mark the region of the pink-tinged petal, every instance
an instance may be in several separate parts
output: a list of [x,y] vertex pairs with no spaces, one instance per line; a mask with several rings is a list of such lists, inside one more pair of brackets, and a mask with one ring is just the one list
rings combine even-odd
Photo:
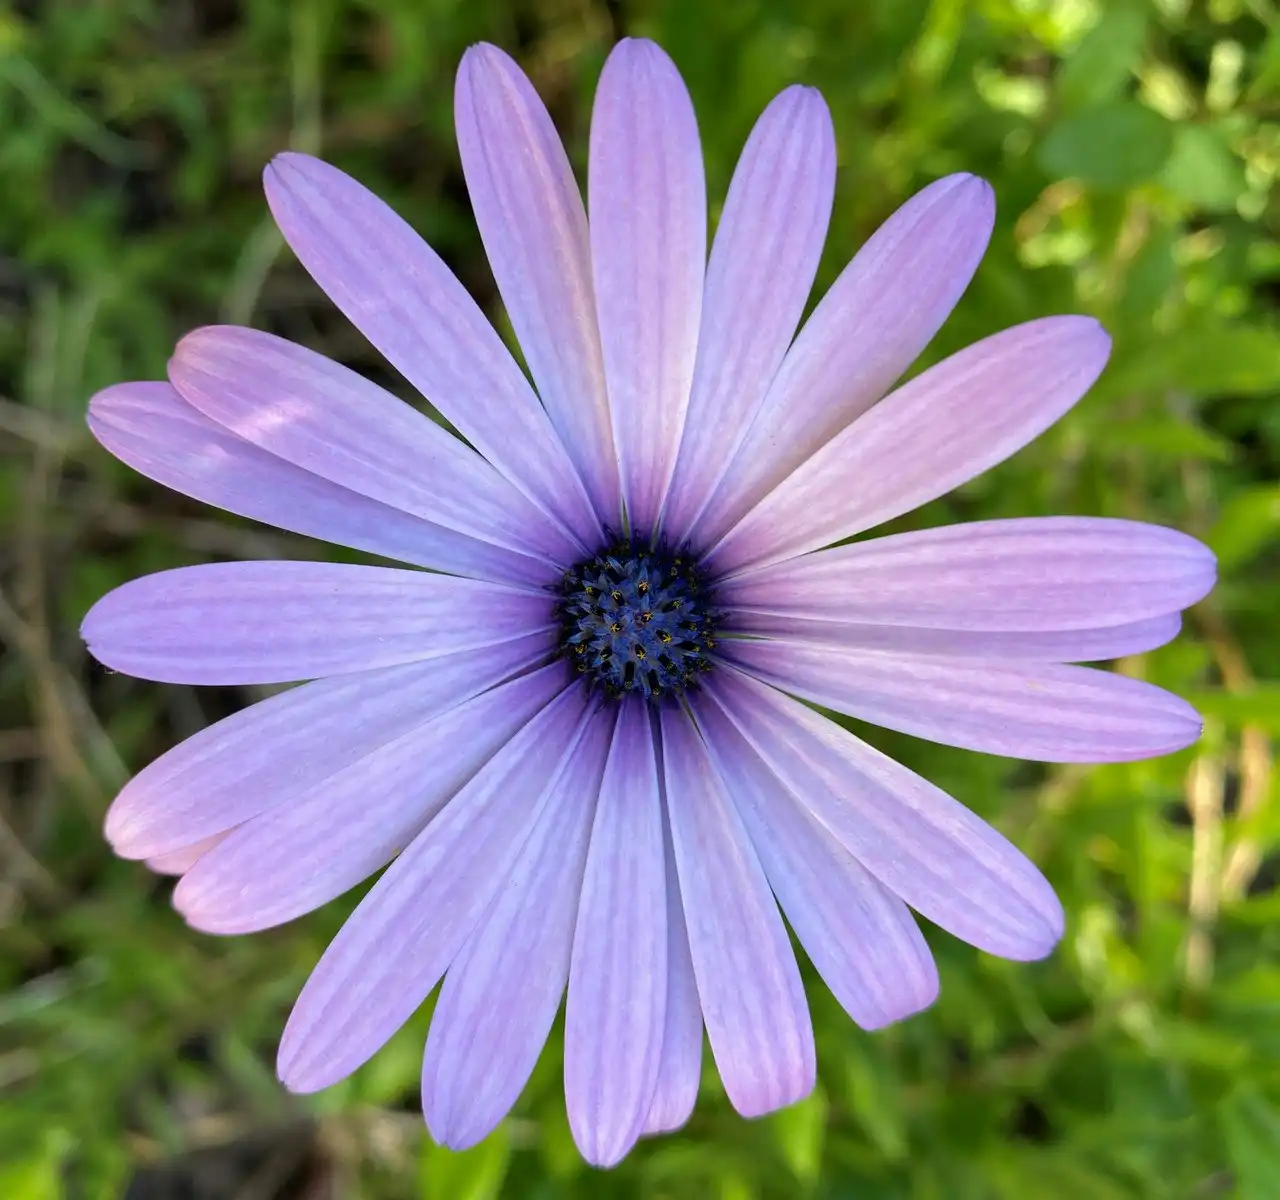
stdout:
[[742,1116],[758,1116],[801,1099],[811,1091],[815,1080],[815,1052],[808,1008],[794,954],[767,881],[742,821],[709,759],[704,744],[688,715],[678,709],[663,709],[661,723],[666,790],[675,857],[698,992],[713,1054],[731,1104]]
[[550,564],[426,521],[313,474],[242,439],[196,410],[168,383],[135,382],[116,385],[96,394],[89,404],[89,430],[108,451],[150,479],[210,505],[293,532],[437,570],[503,582],[544,584],[555,581],[559,572]]
[[441,259],[389,206],[349,176],[319,159],[292,152],[278,155],[263,173],[267,200],[281,232],[300,261],[333,302],[371,342],[478,450],[524,493],[586,545],[599,540],[600,528],[578,474],[530,385],[481,310]]
[[812,702],[882,726],[945,744],[989,753],[1048,762],[1120,762],[1162,755],[1184,748],[1198,739],[1203,722],[1185,701],[1147,683],[1109,672],[1073,666],[930,658],[782,641],[737,641],[727,652],[732,660],[766,682]]
[[810,317],[777,373],[761,409],[695,528],[708,546],[781,481],[856,418],[877,402],[920,354],[949,315],[973,275],[989,241],[994,219],[994,195],[989,185],[974,176],[959,174],[941,179],[917,194],[886,221],[854,258]]
[[1056,517],[983,521],[898,534],[817,552],[742,574],[717,589],[720,604],[767,613],[844,622],[999,632],[1089,629],[1141,621],[1185,609],[1207,595],[1215,580],[1215,557],[1202,543],[1173,529],[1126,520],[1080,517]]
[[1039,632],[979,632],[894,625],[872,625],[824,619],[787,616],[734,609],[722,633],[727,636],[767,637],[774,640],[916,655],[1031,662],[1083,662],[1108,660],[1143,653],[1173,641],[1181,629],[1181,616],[1176,613],[1104,628]]
[[555,663],[535,673],[514,679],[440,714],[436,714],[343,769],[241,825],[187,874],[174,893],[173,904],[193,927],[216,934],[242,934],[276,926],[325,904],[380,869],[414,838],[472,776],[563,687],[564,667]]
[[865,867],[902,900],[952,934],[987,952],[1019,961],[1047,956],[1063,934],[1063,911],[1050,885],[1033,865],[1001,835],[945,793],[812,710],[773,689],[727,668],[716,675],[715,697],[743,735],[786,788]]
[[549,114],[523,72],[507,54],[490,44],[471,46],[460,63],[455,92],[455,118],[462,164],[478,227],[503,301],[548,414],[581,475],[601,519],[615,529],[621,524],[619,483],[595,305],[587,219],[576,180]]
[[169,377],[183,398],[214,421],[253,444],[331,482],[409,514],[503,547],[560,562],[572,561],[579,551],[576,543],[480,457],[436,423],[381,388],[315,352],[258,330],[216,325],[194,331],[180,341],[169,365]]
[[195,841],[220,834],[279,804],[304,797],[325,781],[420,724],[548,657],[553,647],[553,635],[546,633],[432,660],[313,682],[261,701],[193,735],[140,771],[122,790],[108,810],[104,832],[117,854],[127,858],[149,858],[179,851]]
[[640,1136],[655,1092],[662,1049],[668,980],[667,881],[665,876],[662,811],[657,761],[647,705],[637,700],[621,704],[595,815],[575,932],[566,1008],[564,1073],[568,1118],[578,1147],[588,1162],[604,1168],[619,1163]]
[[210,851],[226,838],[227,833],[218,833],[171,851],[147,858],[144,863],[149,869],[158,874],[181,876],[190,870]]
[[591,828],[615,717],[609,710],[597,710],[546,801],[521,852],[500,880],[496,896],[447,973],[431,1022],[424,1058],[421,1089],[425,1120],[435,1140],[454,1150],[468,1149],[488,1135],[509,1112],[530,1076],[553,1023],[569,976],[571,952]]
[[713,760],[737,806],[779,904],[814,965],[848,1014],[864,1029],[877,1029],[928,1007],[937,997],[939,980],[931,953],[907,906],[874,878],[781,783],[715,702],[713,689],[696,699],[695,712]]
[[1085,393],[1102,371],[1111,342],[1096,321],[1081,317],[1054,317],[1029,322],[990,337],[954,355],[908,382],[828,442],[744,517],[710,554],[710,567],[721,573],[733,573],[794,557],[885,522],[942,495],[1007,458],[1050,426]]
[[691,100],[674,64],[658,46],[646,40],[624,39],[610,54],[598,84],[591,121],[588,189],[592,261],[598,319],[625,506],[631,528],[652,531],[674,466],[688,402],[698,340],[706,257],[706,192],[698,130]]
[[294,1092],[313,1092],[342,1079],[370,1058],[418,1008],[449,967],[497,893],[509,879],[519,855],[544,808],[555,796],[569,759],[591,723],[591,705],[582,688],[571,684],[500,750],[390,866],[330,944],[296,1002],[281,1040],[277,1068],[281,1080]]
[[664,1025],[655,1089],[642,1130],[642,1136],[670,1132],[684,1126],[693,1111],[701,1079],[703,1042],[703,1022],[677,874],[669,822],[664,803],[663,835],[664,841],[664,872],[666,883],[666,993]]
[[289,682],[389,666],[492,645],[549,627],[554,623],[552,596],[493,583],[415,571],[347,564],[271,561],[215,563],[160,572],[125,583],[98,601],[84,618],[81,631],[91,653],[104,665],[134,676],[158,681],[209,685]]
[[774,99],[757,122],[739,160],[717,229],[707,271],[698,348],[687,417],[662,525],[676,545],[683,542],[758,411],[796,331],[818,267],[834,197],[836,158],[834,133],[826,104],[817,90],[793,86]]

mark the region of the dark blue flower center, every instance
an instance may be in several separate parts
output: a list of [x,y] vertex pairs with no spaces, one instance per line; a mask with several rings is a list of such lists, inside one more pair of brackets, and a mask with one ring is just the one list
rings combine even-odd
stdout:
[[593,558],[578,564],[565,574],[560,611],[564,652],[590,684],[614,698],[633,692],[654,701],[681,693],[709,669],[719,614],[691,556],[634,539],[618,541]]

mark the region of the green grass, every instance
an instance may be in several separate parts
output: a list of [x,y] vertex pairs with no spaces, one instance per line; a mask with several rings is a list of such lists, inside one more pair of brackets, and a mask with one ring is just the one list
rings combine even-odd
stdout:
[[[981,1200],[1272,1199],[1280,1193],[1280,806],[1271,743],[1280,733],[1280,354],[1275,307],[1280,268],[1272,190],[1280,163],[1280,18],[1271,0],[634,0],[46,0],[0,6],[0,1190],[6,1200],[89,1197],[639,1197]],[[512,1118],[480,1149],[458,1157],[431,1146],[415,1109],[424,1013],[355,1079],[314,1098],[289,1098],[273,1080],[274,1047],[291,1001],[352,899],[268,935],[220,941],[189,931],[167,906],[170,885],[110,856],[99,833],[105,806],[129,772],[253,694],[165,687],[106,674],[87,660],[76,627],[94,598],[141,572],[214,558],[299,555],[318,550],[167,494],[113,461],[89,439],[82,418],[90,393],[119,379],[162,376],[170,346],[189,327],[221,320],[250,323],[307,343],[404,391],[281,248],[258,187],[261,165],[287,145],[323,153],[384,195],[429,238],[501,324],[502,317],[465,198],[451,127],[452,72],[466,44],[484,37],[511,49],[534,77],[581,167],[594,80],[612,40],[626,31],[658,37],[684,71],[699,110],[714,205],[755,115],[781,86],[803,80],[826,93],[840,139],[839,193],[819,291],[898,202],[938,175],[964,168],[993,181],[1000,211],[990,254],[929,359],[1005,325],[1053,312],[1090,311],[1115,335],[1114,360],[1092,395],[1033,447],[913,521],[1074,511],[1154,520],[1204,535],[1222,556],[1223,582],[1176,643],[1125,668],[1194,698],[1210,717],[1200,747],[1160,761],[1092,769],[1039,769],[882,735],[876,741],[993,820],[1047,870],[1068,908],[1068,936],[1050,961],[1028,967],[995,961],[934,932],[943,996],[930,1012],[875,1036],[858,1032],[807,968],[819,1047],[819,1089],[809,1102],[755,1124],[734,1117],[709,1064],[696,1116],[679,1136],[645,1144],[607,1176],[586,1169],[573,1150],[561,1099],[558,1032]]]

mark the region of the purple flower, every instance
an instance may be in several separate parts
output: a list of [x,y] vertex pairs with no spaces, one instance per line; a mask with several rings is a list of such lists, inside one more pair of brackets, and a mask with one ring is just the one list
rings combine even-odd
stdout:
[[140,772],[111,807],[106,832],[118,853],[182,875],[173,902],[195,928],[225,934],[268,928],[316,908],[391,863],[335,939],[303,990],[281,1040],[279,1075],[295,1091],[323,1089],[367,1061],[443,981],[426,1045],[421,1093],[431,1132],[454,1148],[483,1139],[518,1099],[566,992],[565,1085],[574,1138],[592,1163],[615,1164],[642,1135],[681,1126],[696,1099],[704,1024],[729,1100],[748,1117],[797,1101],[814,1085],[814,1043],[804,992],[779,906],[830,989],[858,1024],[872,1030],[929,1006],[939,981],[911,908],[983,951],[1022,961],[1046,956],[1063,933],[1063,912],[1048,882],[1009,842],[944,793],[818,714],[802,700],[952,746],[1053,762],[1119,761],[1167,753],[1195,741],[1201,722],[1182,700],[1139,681],[1066,663],[1131,655],[1167,642],[1215,576],[1212,555],[1184,534],[1134,522],[1073,517],[980,522],[831,546],[928,502],[1003,460],[1059,418],[1099,376],[1110,346],[1098,324],[1081,316],[1039,319],[987,338],[890,391],[949,314],[977,266],[994,222],[991,188],[967,174],[936,181],[894,214],[850,264],[797,335],[832,207],[836,156],[829,114],[816,91],[790,87],[766,109],[743,151],[707,261],[704,180],[694,110],[673,64],[653,43],[624,41],[607,60],[590,135],[590,221],[549,116],[515,63],[490,45],[466,53],[455,93],[461,157],[481,233],[534,387],[442,261],[382,202],[337,169],[301,154],[281,154],[266,171],[267,200],[290,246],[331,298],[466,442],[367,381],[304,348],[247,328],[201,328],[177,345],[166,383],[122,383],[93,398],[89,424],[109,451],[165,485],[238,514],[431,571],[303,562],[221,563],[158,573],[112,591],[85,618],[84,637],[103,664],[153,681],[243,685],[311,680],[207,728]]

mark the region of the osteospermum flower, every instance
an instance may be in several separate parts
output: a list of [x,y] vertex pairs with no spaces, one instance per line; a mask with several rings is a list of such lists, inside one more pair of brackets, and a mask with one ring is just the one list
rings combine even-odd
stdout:
[[1195,740],[1201,723],[1183,701],[1134,679],[1066,664],[1138,653],[1167,641],[1213,580],[1212,556],[1181,533],[1126,521],[1072,518],[985,521],[832,546],[939,496],[1007,457],[1061,416],[1099,376],[1109,340],[1092,319],[1039,319],[987,338],[889,391],[948,315],[975,270],[993,226],[991,189],[967,174],[936,181],[892,216],[846,269],[796,336],[831,211],[836,158],[829,114],[816,91],[791,87],[767,108],[743,150],[707,262],[704,182],[694,110],[674,66],[654,44],[626,40],[606,62],[592,113],[587,215],[550,118],[514,62],[489,45],[467,52],[455,101],[462,162],[481,233],[533,385],[442,261],[383,203],[335,167],[284,153],[266,169],[267,200],[290,247],[337,305],[466,442],[371,383],[305,348],[248,328],[201,328],[178,343],[166,383],[124,383],[93,398],[89,424],[107,449],[151,478],[229,511],[427,570],[292,561],[219,563],[153,574],[112,591],[85,618],[88,646],[105,665],[154,681],[245,685],[310,680],[205,729],[140,772],[111,807],[106,832],[118,853],[180,876],[173,902],[195,928],[225,934],[265,929],[318,907],[391,862],[318,963],[283,1032],[278,1073],[297,1092],[324,1088],[367,1061],[443,980],[426,1044],[421,1097],[433,1135],[456,1148],[484,1138],[519,1097],[566,992],[564,1087],[575,1139],[592,1163],[616,1163],[641,1135],[679,1127],[695,1103],[704,1026],[730,1102],[748,1117],[797,1101],[814,1084],[814,1040],[797,964],[779,908],[849,1016],[871,1030],[930,1005],[939,981],[911,908],[983,951],[1021,961],[1049,953],[1064,922],[1051,885],[1008,841],[951,798],[801,701],[953,746],[1051,762],[1117,761],[1167,753]]

